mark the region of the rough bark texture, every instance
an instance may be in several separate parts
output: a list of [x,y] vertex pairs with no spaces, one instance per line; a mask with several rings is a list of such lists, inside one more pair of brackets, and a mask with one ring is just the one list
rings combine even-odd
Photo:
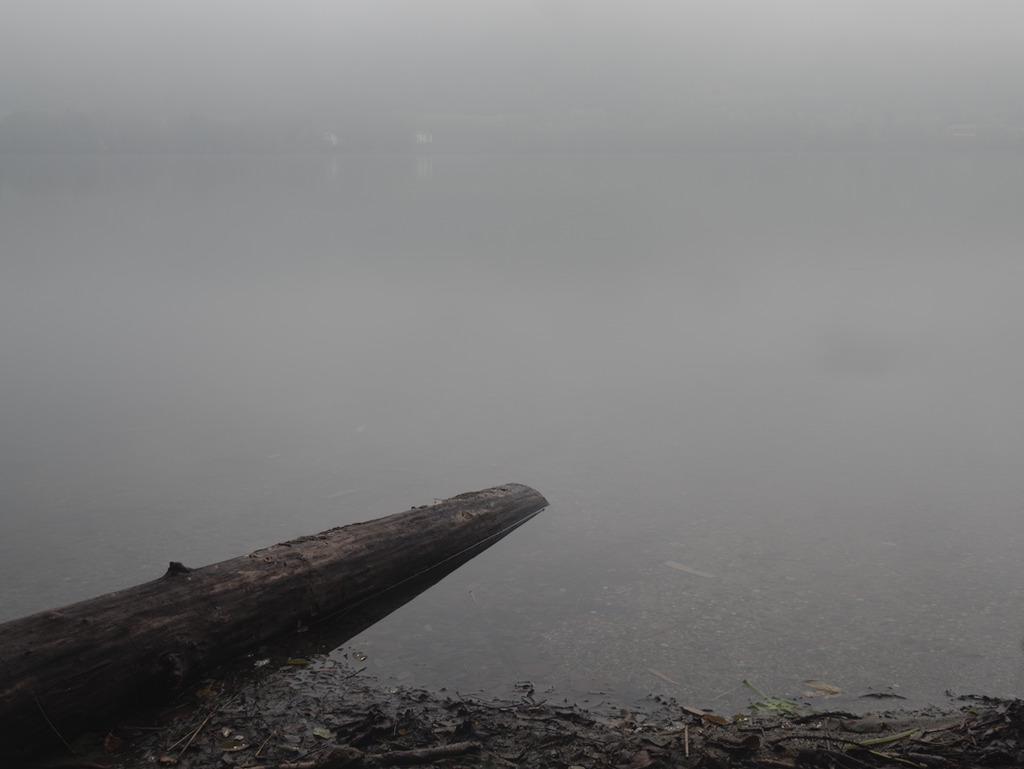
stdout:
[[217,664],[236,658],[264,642],[307,627],[323,619],[366,606],[392,589],[459,565],[538,513],[548,504],[538,492],[523,485],[511,484],[466,494],[376,520],[332,529],[198,569],[190,569],[176,562],[158,580],[0,625],[0,736],[5,752],[13,747],[30,748],[127,707],[160,700]]

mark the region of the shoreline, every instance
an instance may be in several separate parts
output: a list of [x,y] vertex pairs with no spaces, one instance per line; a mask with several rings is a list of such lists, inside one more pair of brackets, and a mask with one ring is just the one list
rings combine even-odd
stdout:
[[461,767],[533,767],[653,769],[657,767],[744,767],[989,766],[1015,766],[1024,756],[1024,701],[962,696],[960,708],[886,709],[860,714],[840,710],[772,707],[788,701],[764,697],[757,711],[729,719],[682,705],[671,698],[652,697],[641,707],[627,709],[604,703],[589,709],[567,700],[553,701],[522,684],[512,699],[488,698],[460,692],[391,685],[324,654],[267,667],[222,672],[224,678],[206,679],[151,721],[124,720],[105,735],[95,734],[70,742],[76,753],[52,758],[45,766],[133,769],[144,766],[326,769],[407,765]]

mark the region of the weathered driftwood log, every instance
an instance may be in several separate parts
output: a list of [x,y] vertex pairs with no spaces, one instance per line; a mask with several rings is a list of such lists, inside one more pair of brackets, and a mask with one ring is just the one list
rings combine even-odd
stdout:
[[393,594],[429,574],[431,583],[521,525],[548,505],[537,491],[517,483],[465,494],[376,520],[336,528],[194,570],[173,562],[165,575],[155,581],[0,625],[0,751],[31,750],[124,709],[160,700],[214,666],[233,659],[276,637],[312,626],[324,619],[372,605],[378,598]]

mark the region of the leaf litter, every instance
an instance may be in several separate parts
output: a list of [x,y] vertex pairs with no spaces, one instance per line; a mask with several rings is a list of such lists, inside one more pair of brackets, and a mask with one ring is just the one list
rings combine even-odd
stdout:
[[[134,721],[114,728],[93,750],[77,757],[79,764],[122,769],[156,765],[192,769],[211,767],[247,769],[351,769],[405,765],[475,769],[549,767],[560,769],[658,769],[662,768],[737,769],[787,767],[791,769],[852,768],[900,766],[961,768],[971,766],[1006,767],[1024,764],[1024,702],[969,698],[959,710],[917,712],[885,711],[869,715],[817,710],[788,699],[765,694],[744,680],[758,698],[747,711],[729,718],[657,695],[628,710],[604,701],[587,709],[567,700],[553,701],[540,697],[529,681],[518,681],[505,698],[454,691],[395,686],[315,655],[303,666],[288,665],[285,657],[243,681],[205,682],[191,693],[206,692],[204,699],[188,698],[153,722]],[[804,685],[828,690],[813,678]]]

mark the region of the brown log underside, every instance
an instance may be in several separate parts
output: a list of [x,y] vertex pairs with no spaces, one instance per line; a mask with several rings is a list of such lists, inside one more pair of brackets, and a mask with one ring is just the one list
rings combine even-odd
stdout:
[[188,569],[175,561],[161,579],[0,625],[0,751],[31,750],[50,739],[128,707],[161,700],[212,667],[238,657],[267,641],[360,608],[366,627],[366,607],[375,603],[393,608],[410,597],[396,599],[396,588],[435,581],[540,512],[548,503],[537,491],[517,483],[465,494],[383,518],[328,530],[198,569]]

